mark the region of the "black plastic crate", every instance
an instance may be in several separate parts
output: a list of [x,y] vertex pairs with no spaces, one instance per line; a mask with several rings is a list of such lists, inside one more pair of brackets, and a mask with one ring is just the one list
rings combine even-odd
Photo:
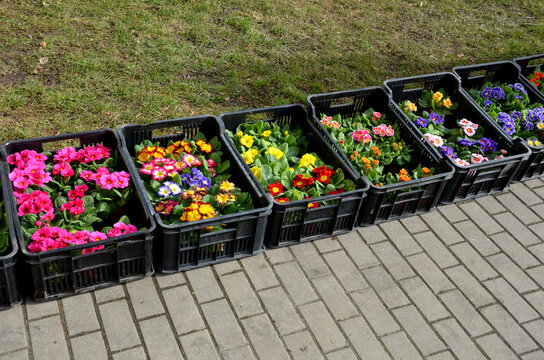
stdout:
[[[357,189],[352,191],[315,198],[293,201],[286,203],[280,203],[274,200],[267,230],[266,247],[279,247],[297,243],[309,241],[351,231],[355,227],[363,199],[369,187],[368,181],[359,177],[353,177],[347,166],[315,128],[312,124],[305,107],[299,104],[288,105],[241,111],[221,114],[219,118],[225,128],[233,132],[240,124],[260,120],[267,122],[274,121],[281,125],[300,125],[309,141],[308,151],[318,154],[325,163],[336,168],[341,168],[345,176],[355,182]],[[235,147],[231,140],[227,138],[231,151],[237,155],[246,172],[250,174],[260,189],[264,191]],[[336,201],[334,205],[321,206],[317,208],[308,208],[309,202]]]
[[520,68],[514,63],[510,61],[503,61],[499,62],[489,63],[475,65],[454,67],[453,70],[460,78],[461,91],[480,112],[509,140],[522,142],[531,149],[531,153],[529,158],[523,161],[513,178],[514,181],[518,181],[541,177],[544,173],[544,147],[534,146],[528,144],[522,139],[514,139],[503,130],[499,124],[486,113],[468,93],[467,90],[473,89],[478,90],[487,82],[503,82],[512,83],[519,82],[525,87],[531,102],[538,102],[544,104],[544,96],[522,76]]
[[[408,99],[416,104],[423,90],[436,91],[443,88],[453,102],[459,104],[456,110],[452,110],[453,114],[445,117],[444,127],[451,127],[450,123],[456,125],[456,119],[466,118],[484,127],[486,134],[490,134],[492,138],[498,142],[498,146],[508,150],[512,155],[501,159],[484,162],[467,166],[460,166],[447,156],[446,159],[455,167],[455,174],[448,183],[442,195],[441,203],[447,203],[456,202],[506,190],[509,186],[520,165],[529,157],[530,153],[528,148],[520,142],[514,142],[499,131],[494,121],[485,115],[474,103],[470,101],[469,96],[460,89],[459,80],[454,74],[445,72],[404,78],[386,80],[384,84],[390,92],[391,100],[391,105],[402,118],[407,123],[424,139],[423,135],[415,125],[403,112],[397,104]],[[435,152],[436,156],[443,156],[431,145],[431,150]]]
[[[250,193],[255,209],[193,222],[171,225],[166,225],[155,211],[149,199],[134,163],[130,161],[130,171],[135,180],[136,186],[146,205],[146,211],[156,218],[157,225],[156,238],[154,246],[155,267],[163,273],[171,273],[232,260],[253,255],[262,252],[267,221],[272,207],[269,197],[262,192],[251,177],[244,173],[244,169],[238,158],[230,152],[225,135],[221,131],[221,126],[215,116],[206,115],[195,117],[165,120],[146,125],[125,125],[118,128],[123,146],[123,151],[127,157],[135,156],[134,146],[145,140],[160,143],[164,148],[170,140],[175,141],[191,138],[201,131],[209,140],[216,135],[221,144],[224,159],[230,160],[233,182],[243,190]],[[202,231],[203,228],[215,225],[225,225],[225,229],[217,231]]]
[[[7,217],[9,232],[9,246],[7,250],[0,258],[0,310],[7,309],[14,305],[21,303],[22,300],[17,287],[16,267],[18,258],[18,247],[13,230],[13,227],[11,223],[11,219],[8,215]],[[0,169],[1,173],[4,169]],[[0,195],[3,199],[3,194]]]
[[[96,247],[98,243],[91,243],[52,250],[40,253],[30,253],[27,249],[17,214],[16,203],[12,193],[12,187],[7,175],[10,171],[10,165],[4,160],[3,167],[3,192],[8,213],[11,218],[21,253],[23,279],[19,279],[22,288],[37,300],[50,300],[131,281],[153,274],[152,257],[153,234],[155,227],[155,221],[148,217],[139,194],[136,190],[131,200],[127,204],[124,211],[138,228],[146,227],[145,230],[99,241],[99,245],[105,245],[104,249],[88,254],[80,254],[83,249]],[[53,146],[57,150],[59,146],[71,145],[77,149],[87,145],[101,144],[112,149],[120,150],[120,141],[115,131],[109,128],[85,132],[22,140],[11,141],[3,144],[1,149],[3,160],[9,155],[26,149],[42,152],[46,146],[48,150]],[[128,161],[119,150],[117,169],[128,171]]]
[[436,168],[435,175],[425,178],[381,186],[376,186],[370,182],[370,188],[360,213],[359,225],[369,225],[431,211],[437,206],[447,181],[453,176],[453,167],[429,150],[429,146],[414,133],[411,127],[407,126],[400,118],[396,111],[389,106],[389,96],[382,87],[369,87],[369,88],[312,95],[308,96],[308,103],[310,107],[315,125],[321,134],[331,145],[347,165],[353,177],[361,177],[361,175],[352,165],[346,154],[339,147],[319,121],[320,115],[334,116],[339,114],[343,117],[352,117],[371,108],[385,115],[390,123],[397,123],[402,131],[402,139],[418,153],[424,166]]

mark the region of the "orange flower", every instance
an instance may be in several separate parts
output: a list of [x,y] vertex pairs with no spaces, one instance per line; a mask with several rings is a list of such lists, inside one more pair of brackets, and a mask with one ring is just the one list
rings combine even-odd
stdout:
[[404,168],[400,170],[399,173],[402,175],[407,175],[408,172]]
[[428,167],[423,167],[422,170],[423,174],[427,174],[430,173],[430,169],[426,168]]

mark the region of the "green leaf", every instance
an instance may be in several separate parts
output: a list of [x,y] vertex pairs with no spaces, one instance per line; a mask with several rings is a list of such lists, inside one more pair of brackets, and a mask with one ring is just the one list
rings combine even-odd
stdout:
[[120,222],[127,224],[131,224],[129,217],[125,215],[124,215],[117,221]]

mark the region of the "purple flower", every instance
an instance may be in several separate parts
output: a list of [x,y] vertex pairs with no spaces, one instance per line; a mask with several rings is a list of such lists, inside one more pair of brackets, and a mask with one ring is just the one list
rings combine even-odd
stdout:
[[438,125],[444,122],[443,118],[441,116],[434,112],[431,112],[429,115],[429,120],[434,122],[437,126]]
[[468,139],[464,138],[457,141],[456,143],[462,146],[470,147],[470,146],[474,145],[474,142]]
[[534,123],[530,122],[524,122],[523,125],[526,130],[532,131],[534,128]]
[[514,124],[506,123],[503,125],[503,129],[507,134],[512,135],[514,132],[515,134],[515,126]]
[[523,119],[523,115],[522,113],[518,111],[515,111],[510,114],[513,119],[517,120],[521,120]]
[[493,89],[489,87],[487,87],[481,92],[481,96],[486,99],[492,99],[493,97]]
[[428,126],[428,121],[425,119],[421,117],[418,117],[418,118],[414,120],[414,122],[418,127],[425,128]]
[[490,151],[496,151],[497,149],[497,142],[491,139],[484,137],[477,141],[477,142],[480,146],[480,148],[484,153]]
[[498,86],[492,89],[492,93],[493,99],[498,100],[504,99],[505,98],[505,94],[502,88]]
[[528,112],[526,120],[532,122],[541,120],[541,117],[544,117],[544,115],[540,110],[539,108],[534,108],[536,109],[531,110]]
[[517,91],[519,91],[525,94],[527,94],[527,93],[523,86],[519,83],[514,83],[516,84],[509,84],[508,86]]
[[483,104],[485,106],[486,110],[486,112],[493,103],[491,100],[485,100]]
[[441,146],[439,149],[440,152],[443,156],[452,158],[452,159],[456,158],[455,154],[454,153],[454,149],[450,147],[445,146]]
[[514,124],[514,120],[512,119],[508,113],[500,112],[497,117],[497,122],[505,124]]

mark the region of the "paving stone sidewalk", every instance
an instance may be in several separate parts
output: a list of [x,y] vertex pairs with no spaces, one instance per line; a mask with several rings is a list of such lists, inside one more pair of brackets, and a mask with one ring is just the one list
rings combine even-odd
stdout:
[[544,359],[544,181],[534,180],[512,186],[509,192],[443,207],[433,213],[363,228],[344,235],[266,252],[254,257],[168,276],[158,275],[140,281],[46,303],[30,302],[0,313],[0,359],[262,359],[464,359]]

